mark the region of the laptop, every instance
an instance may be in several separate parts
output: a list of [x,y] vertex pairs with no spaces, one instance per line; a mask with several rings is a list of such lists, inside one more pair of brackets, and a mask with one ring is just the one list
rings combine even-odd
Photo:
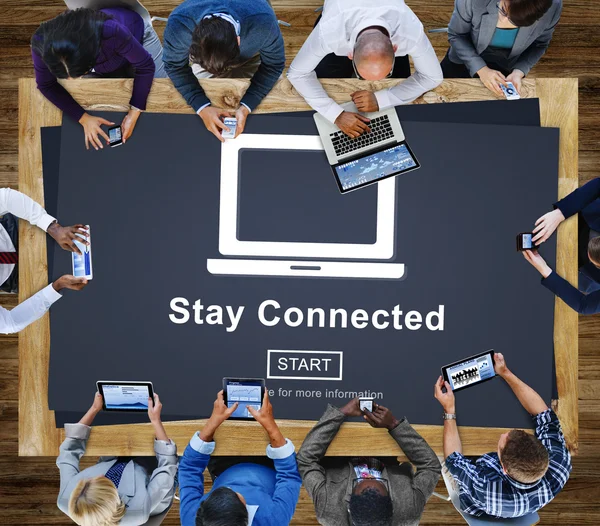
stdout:
[[[269,150],[280,150],[323,151],[322,141],[318,135],[244,134],[221,144],[219,223],[219,251],[223,258],[207,259],[207,268],[210,273],[217,275],[309,277],[364,279],[401,279],[405,273],[405,264],[390,261],[395,255],[396,200],[396,178],[382,180],[377,189],[376,220],[376,234],[374,243],[272,241],[250,240],[239,239],[238,226],[245,218],[240,216],[240,203],[241,152],[246,149]],[[332,196],[339,197],[337,193],[332,188]]]
[[[314,119],[328,160],[341,193],[346,193],[400,174],[417,169],[420,165],[405,139],[401,125],[394,107],[386,110],[363,114],[370,119],[369,127],[371,131],[356,138],[351,138],[320,114],[314,113]],[[341,105],[345,111],[358,113],[356,106],[352,102]]]

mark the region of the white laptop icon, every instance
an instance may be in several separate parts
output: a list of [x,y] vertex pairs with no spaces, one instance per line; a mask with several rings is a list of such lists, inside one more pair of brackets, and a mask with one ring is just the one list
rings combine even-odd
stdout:
[[404,264],[384,261],[394,258],[395,224],[396,178],[386,179],[378,183],[376,242],[371,244],[255,241],[238,240],[238,226],[239,179],[241,175],[239,168],[240,149],[323,151],[320,136],[292,135],[243,134],[238,138],[222,142],[221,159],[220,209],[219,226],[219,252],[224,256],[234,256],[223,259],[207,259],[207,268],[210,273],[220,275],[328,277],[368,279],[401,279],[405,272]]

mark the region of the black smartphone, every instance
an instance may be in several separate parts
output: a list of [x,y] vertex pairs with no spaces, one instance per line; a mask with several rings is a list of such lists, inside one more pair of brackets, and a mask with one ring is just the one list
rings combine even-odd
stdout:
[[262,402],[265,392],[265,380],[261,378],[233,378],[227,377],[223,379],[223,390],[224,402],[227,407],[231,407],[237,403],[239,405],[230,418],[244,420],[254,420],[251,414],[248,410],[249,405],[258,411],[262,406]]
[[108,411],[148,411],[148,398],[152,399],[152,403],[154,406],[154,394],[152,382],[126,381],[97,381],[97,389],[103,398],[103,410]]
[[493,350],[488,350],[481,354],[469,357],[441,368],[442,374],[444,380],[449,383],[453,391],[469,387],[494,378],[496,374],[494,367],[495,363]]
[[122,144],[122,130],[120,125],[112,127],[108,129],[109,143],[110,147],[114,147],[118,146]]
[[534,233],[518,233],[516,240],[517,247],[517,251],[531,250],[535,249],[535,246],[533,240]]

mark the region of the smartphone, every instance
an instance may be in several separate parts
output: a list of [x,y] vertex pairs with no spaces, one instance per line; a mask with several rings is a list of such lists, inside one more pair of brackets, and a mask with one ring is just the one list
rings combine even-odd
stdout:
[[368,410],[369,412],[373,412],[373,407],[374,399],[372,398],[359,398],[359,407],[361,411]]
[[446,366],[442,367],[441,371],[444,380],[449,383],[452,390],[454,391],[475,385],[493,378],[497,375],[494,368],[494,350],[492,349],[478,355],[472,356]]
[[[86,224],[87,234],[81,233],[77,233],[75,237],[74,243],[82,253],[80,255],[72,251],[72,272],[74,277],[83,277],[89,280],[93,278],[91,243],[91,234],[89,225]],[[87,240],[90,245],[86,245],[80,241],[77,240],[77,237]]]
[[532,250],[536,248],[534,244],[533,239],[534,233],[519,233],[516,239],[517,251],[521,252],[527,250]]
[[237,124],[237,119],[235,118],[230,117],[226,117],[223,122],[230,129],[229,133],[225,130],[222,131],[222,137],[228,139],[233,139],[235,136]]
[[154,392],[152,382],[126,381],[97,381],[97,389],[103,398],[103,410],[108,411],[135,411],[143,412],[148,411],[148,399],[151,398],[154,406]]
[[238,403],[238,407],[232,414],[230,418],[244,420],[254,420],[252,415],[248,410],[249,405],[258,411],[262,406],[262,402],[265,392],[265,380],[262,378],[235,378],[227,377],[223,379],[223,393],[225,405],[229,408]]
[[122,144],[122,130],[120,125],[115,126],[108,129],[109,143],[110,147],[114,147],[118,146]]
[[502,84],[500,86],[507,100],[516,100],[520,99],[520,96],[516,88],[512,82],[507,82],[506,86]]

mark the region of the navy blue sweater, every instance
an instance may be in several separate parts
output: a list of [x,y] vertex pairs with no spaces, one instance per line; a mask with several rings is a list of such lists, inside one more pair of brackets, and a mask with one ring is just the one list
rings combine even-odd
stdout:
[[195,111],[210,102],[193,73],[189,63],[189,52],[195,27],[205,16],[217,13],[227,13],[240,23],[240,64],[260,53],[261,63],[241,101],[253,110],[269,92],[281,75],[285,66],[284,44],[274,11],[266,0],[185,0],[169,16],[164,35],[164,49],[163,58],[166,71],[176,88]]

